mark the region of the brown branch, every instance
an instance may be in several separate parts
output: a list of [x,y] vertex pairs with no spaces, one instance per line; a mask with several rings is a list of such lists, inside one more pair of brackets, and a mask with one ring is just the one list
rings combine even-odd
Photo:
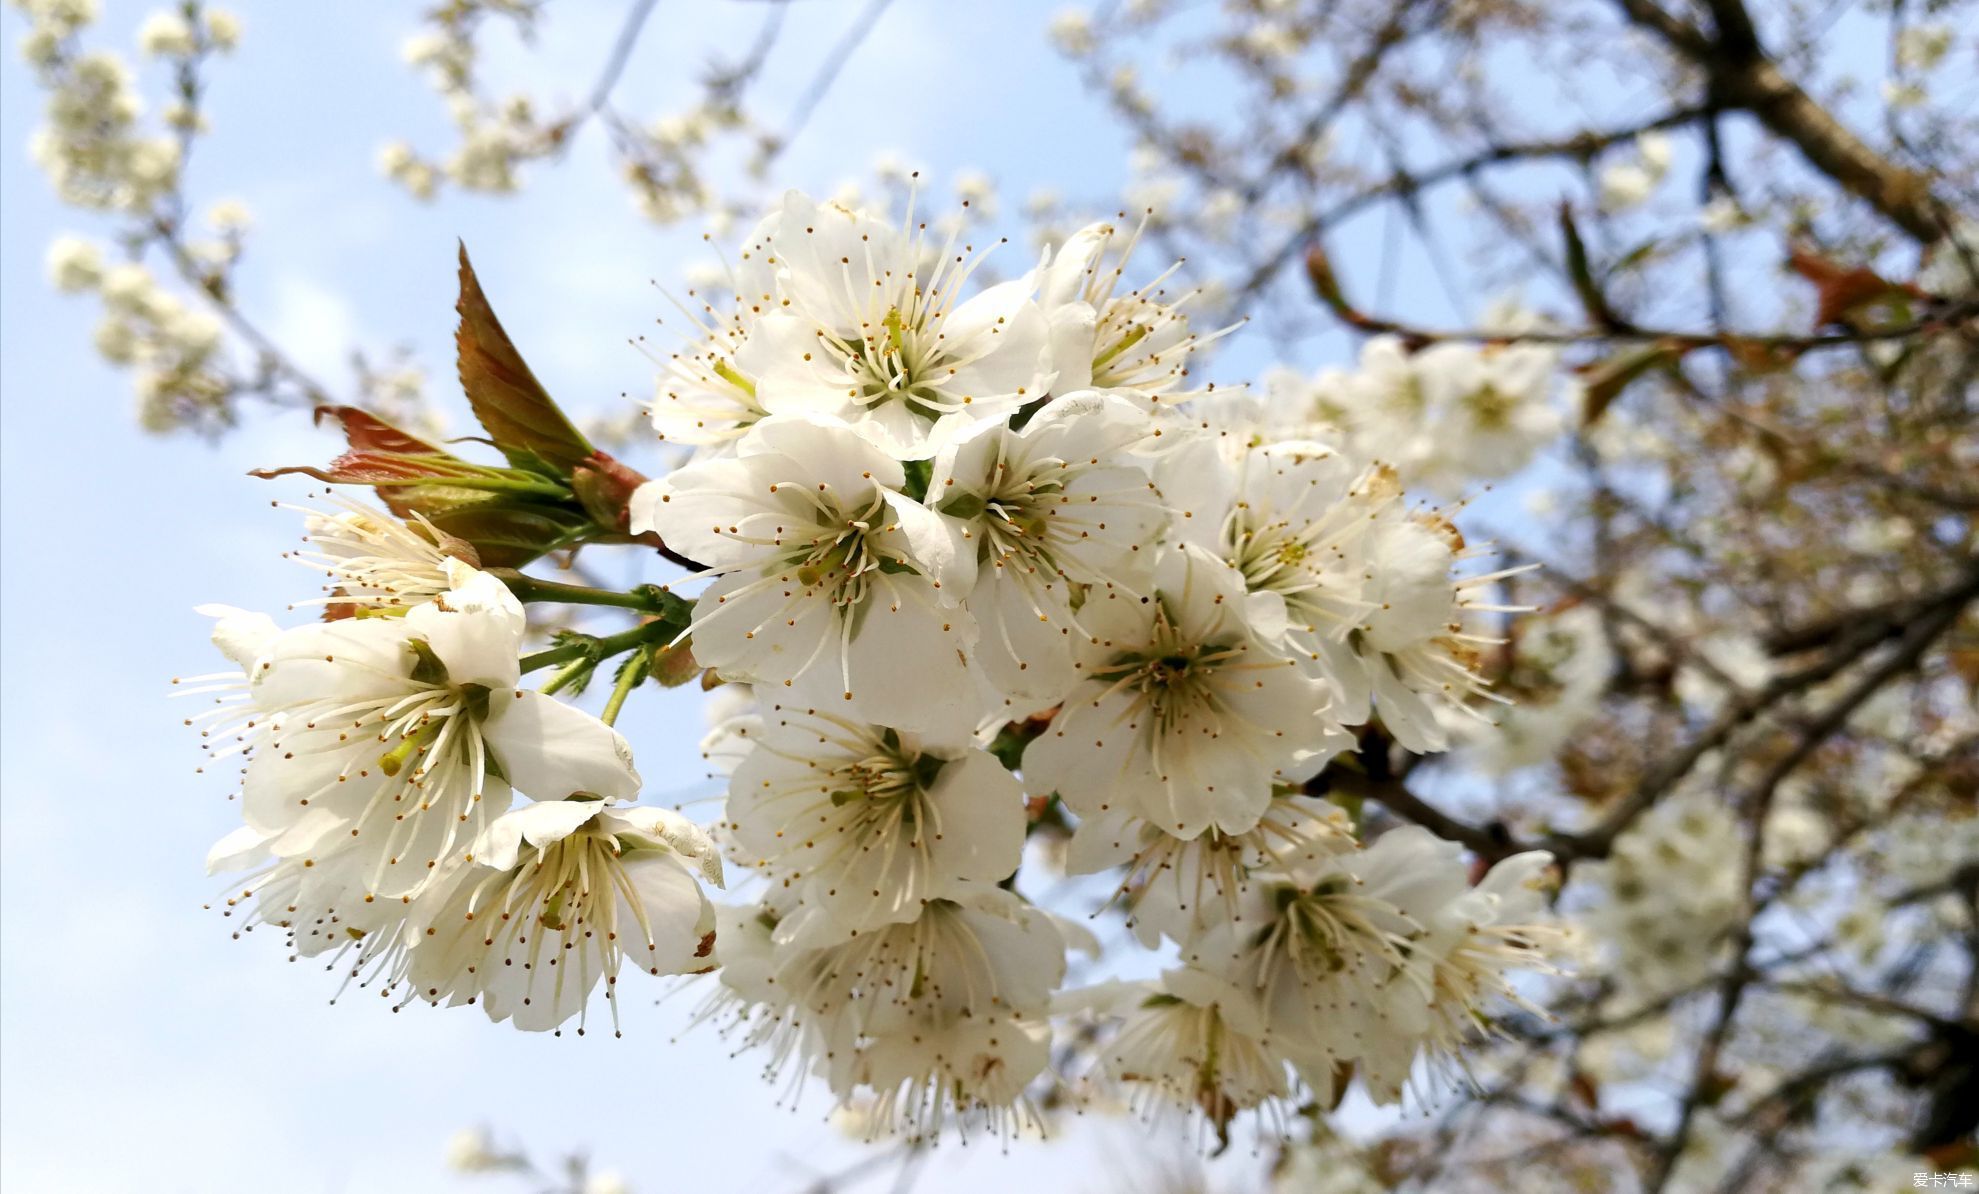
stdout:
[[1364,312],[1347,298],[1323,248],[1315,243],[1307,252],[1307,271],[1317,295],[1339,321],[1361,333],[1395,335],[1416,347],[1449,341],[1484,343],[1509,342],[1562,345],[1617,343],[1637,343],[1665,348],[1676,353],[1719,348],[1740,357],[1754,353],[1799,355],[1806,352],[1948,332],[1969,322],[1979,329],[1979,300],[1956,303],[1905,324],[1846,329],[1810,334],[1746,332],[1726,329],[1706,332],[1643,328],[1612,319],[1601,326],[1560,330],[1533,329],[1516,332],[1480,328],[1434,329]]
[[1400,779],[1377,780],[1367,776],[1335,769],[1324,774],[1327,790],[1376,801],[1400,818],[1428,829],[1439,837],[1464,845],[1486,860],[1494,862],[1528,848],[1515,840],[1503,823],[1493,822],[1482,826],[1474,825],[1444,813],[1411,792]]
[[1764,50],[1741,0],[1710,0],[1718,36],[1708,36],[1649,0],[1616,0],[1630,22],[1649,31],[1703,72],[1716,107],[1748,112],[1773,134],[1796,146],[1808,163],[1869,205],[1921,243],[1930,243],[1943,236],[1950,222],[1948,210],[1932,195],[1928,179],[1883,157],[1786,76]]
[[[1835,677],[1886,638],[1883,626],[1870,623],[1844,636],[1824,661],[1776,678],[1755,692],[1736,698],[1715,722],[1690,743],[1644,775],[1632,793],[1595,827],[1577,834],[1554,835],[1540,845],[1564,860],[1607,857],[1617,836],[1683,778],[1709,753],[1719,748],[1746,724],[1784,699]],[[1932,628],[1931,637],[1950,623],[1979,590],[1979,566],[1972,566],[1962,581],[1940,596],[1939,604],[1928,618],[1911,624],[1903,642],[1908,645],[1921,627]],[[1796,752],[1782,761],[1797,766],[1803,756]],[[1910,649],[1907,645],[1899,653],[1900,660]],[[1915,648],[1920,654],[1929,639]]]
[[1251,271],[1239,288],[1241,294],[1254,295],[1298,255],[1303,248],[1332,225],[1386,199],[1406,199],[1449,181],[1471,176],[1495,166],[1553,160],[1588,162],[1609,147],[1636,139],[1645,133],[1679,127],[1702,118],[1709,110],[1702,107],[1683,107],[1638,123],[1602,131],[1585,131],[1562,137],[1492,144],[1474,153],[1417,171],[1404,169],[1339,200],[1306,219]]
[[1794,748],[1768,768],[1743,802],[1750,827],[1742,865],[1746,906],[1737,941],[1737,962],[1724,979],[1718,1012],[1697,1053],[1687,1097],[1683,1100],[1676,1125],[1659,1154],[1643,1186],[1651,1194],[1658,1194],[1667,1186],[1686,1146],[1705,1093],[1717,1073],[1718,1061],[1744,998],[1756,975],[1750,964],[1757,933],[1755,921],[1760,901],[1753,888],[1761,872],[1766,820],[1779,786],[1890,681],[1917,665],[1931,645],[1959,619],[1965,607],[1979,592],[1979,566],[1972,566],[1961,584],[1935,609],[1912,624],[1890,656],[1863,675],[1802,732]]
[[1844,1004],[1894,1018],[1913,1020],[1942,1033],[1972,1032],[1979,1031],[1979,1015],[1969,1015],[1963,1019],[1955,1019],[1887,996],[1824,983],[1796,980],[1774,980],[1764,985],[1780,993],[1801,995],[1821,1002]]
[[1760,642],[1768,654],[1775,657],[1795,655],[1826,645],[1847,632],[1863,633],[1868,627],[1877,627],[1884,636],[1893,637],[1918,616],[1950,599],[1960,586],[1952,585],[1934,593],[1912,598],[1900,598],[1872,606],[1852,608],[1813,619],[1795,626],[1786,627],[1761,637]]
[[636,0],[615,40],[605,67],[590,93],[585,115],[596,113],[607,105],[637,43],[657,0]]

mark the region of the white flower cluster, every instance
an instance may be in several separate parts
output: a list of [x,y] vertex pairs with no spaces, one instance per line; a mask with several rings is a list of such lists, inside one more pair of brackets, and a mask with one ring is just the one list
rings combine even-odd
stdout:
[[1503,775],[1554,759],[1576,734],[1601,714],[1601,701],[1616,665],[1616,655],[1598,606],[1579,604],[1524,620],[1520,627],[1520,644],[1509,686],[1517,692],[1517,703],[1502,710],[1494,726],[1466,726],[1468,758],[1489,774]]
[[[1328,430],[1320,432],[1361,457],[1393,465],[1405,485],[1447,498],[1457,497],[1478,482],[1506,476],[1523,468],[1563,430],[1562,416],[1552,400],[1552,381],[1560,360],[1556,348],[1527,342],[1477,345],[1450,340],[1413,352],[1397,336],[1381,335],[1365,342],[1357,370],[1327,370],[1310,380],[1283,370],[1266,379],[1273,400]],[[1535,326],[1531,316],[1502,307],[1485,320],[1488,329],[1512,335]]]
[[101,300],[104,313],[94,333],[94,345],[107,362],[132,368],[140,424],[148,430],[161,431],[184,425],[222,407],[234,388],[222,370],[223,326],[210,312],[192,307],[161,285],[152,272],[139,262],[107,264],[99,244],[68,235],[51,243],[46,264],[51,283],[68,293],[95,293]]
[[1598,178],[1598,198],[1603,209],[1612,212],[1637,207],[1651,199],[1671,170],[1675,149],[1667,134],[1651,130],[1634,139],[1631,155],[1610,162],[1603,167]]
[[[727,311],[704,308],[703,338],[666,362],[652,414],[662,439],[693,446],[689,461],[632,496],[629,527],[708,567],[689,631],[696,661],[754,693],[754,705],[719,728],[706,749],[730,774],[724,834],[730,858],[761,874],[770,895],[724,915],[719,937],[724,1014],[779,1067],[796,1058],[868,1110],[870,1128],[929,1131],[956,1117],[1005,1129],[1025,1114],[1024,1091],[1048,1066],[1052,1011],[1114,1011],[1125,1023],[1114,1074],[1220,1116],[1289,1092],[1288,1065],[1312,1088],[1330,1088],[1334,1067],[1360,1063],[1377,1093],[1394,1098],[1418,1049],[1454,1049],[1510,967],[1536,964],[1553,940],[1529,887],[1545,856],[1522,856],[1473,891],[1458,852],[1415,833],[1391,833],[1362,855],[1332,807],[1300,792],[1377,712],[1395,741],[1417,752],[1448,747],[1444,717],[1481,693],[1477,591],[1495,576],[1455,577],[1463,539],[1439,514],[1405,507],[1393,474],[1308,439],[1278,439],[1184,385],[1199,335],[1156,283],[1126,292],[1112,226],[1089,226],[1022,277],[970,292],[982,255],[967,245],[793,194],[745,242]],[[1070,869],[1123,875],[1144,944],[1171,938],[1194,963],[1128,1002],[1057,991],[1079,937],[1013,890],[1029,822],[1056,806],[1077,816]]]
[[[582,1032],[586,1002],[602,981],[616,1021],[618,972],[625,961],[656,975],[709,969],[715,921],[699,881],[721,883],[721,862],[706,834],[673,811],[626,804],[641,788],[629,746],[609,725],[567,703],[520,686],[524,610],[502,583],[459,556],[473,553],[426,523],[406,524],[356,505],[308,517],[310,550],[297,556],[327,574],[331,618],[283,630],[265,615],[212,605],[215,644],[239,669],[181,682],[215,703],[195,719],[217,759],[240,755],[242,826],[213,847],[208,869],[254,872],[227,900],[228,914],[286,930],[296,955],[347,958],[351,974],[403,1003],[480,1004],[490,1018],[528,1029],[554,1029],[576,1016]],[[511,812],[518,791],[534,801]]]
[[[1418,1058],[1449,1059],[1502,1002],[1528,1007],[1509,972],[1547,968],[1562,939],[1539,894],[1545,854],[1510,857],[1474,887],[1460,848],[1417,829],[1391,830],[1363,849],[1346,810],[1318,796],[1327,764],[1366,735],[1374,750],[1443,751],[1486,687],[1478,671],[1490,574],[1466,573],[1463,537],[1439,512],[1405,505],[1395,471],[1253,417],[1250,405],[1195,389],[1188,365],[1205,340],[1161,283],[1125,288],[1130,239],[1093,224],[1015,279],[973,287],[986,255],[961,242],[967,223],[901,226],[793,193],[749,235],[723,311],[704,305],[699,341],[665,362],[652,420],[688,457],[660,479],[626,483],[624,530],[701,567],[691,602],[662,588],[622,595],[481,569],[476,548],[419,517],[407,523],[358,505],[309,513],[303,562],[326,574],[323,621],[281,630],[268,617],[215,606],[215,641],[237,669],[191,683],[217,703],[198,719],[218,756],[242,755],[242,826],[213,849],[213,868],[254,872],[227,900],[228,915],[286,930],[297,956],[323,956],[398,1005],[473,1005],[528,1030],[579,1023],[600,984],[616,1018],[619,971],[721,974],[709,1011],[744,1041],[822,1078],[871,1132],[1020,1127],[1053,1063],[1053,1021],[1078,1018],[1101,1051],[1080,1083],[1129,1090],[1129,1103],[1199,1110],[1220,1135],[1239,1111],[1332,1097],[1351,1072],[1380,1100],[1398,1099]],[[713,837],[673,812],[639,805],[630,747],[609,724],[659,652],[709,674],[724,712],[704,751],[727,776],[727,802]],[[1030,901],[1017,878],[1033,828],[1049,824],[1066,871],[1111,886],[1142,949],[1180,957],[1158,983],[1067,986],[1069,949],[1099,953],[1096,938]],[[611,640],[579,636],[523,658],[523,605],[577,593],[656,615]],[[625,649],[636,649],[600,719],[555,695]],[[701,883],[723,883],[722,855],[752,872],[754,901],[716,910]],[[50,265],[59,278],[107,287],[110,271],[79,249]],[[525,672],[566,663],[541,692],[522,687]]]
[[457,148],[441,163],[422,157],[405,141],[392,141],[379,150],[378,169],[419,200],[431,200],[444,180],[471,191],[508,193],[518,189],[518,167],[554,148],[559,140],[554,129],[540,119],[530,98],[518,94],[498,101],[476,93],[476,72],[479,56],[476,34],[480,19],[490,15],[507,17],[528,33],[536,6],[524,0],[500,0],[492,4],[461,6],[431,14],[432,27],[405,40],[400,53],[406,64],[425,74],[445,102],[460,139]]
[[[179,140],[169,133],[147,134],[139,124],[144,108],[134,89],[130,69],[119,55],[103,51],[82,52],[76,45],[77,35],[98,17],[95,0],[13,0],[32,25],[21,50],[48,93],[45,124],[34,133],[29,147],[34,160],[47,172],[63,202],[85,208],[120,212],[145,212],[177,186],[181,153]],[[210,51],[231,49],[239,37],[239,23],[222,9],[204,9],[197,27],[175,12],[156,12],[140,29],[140,47],[152,57],[188,59]],[[181,104],[165,111],[165,124],[176,128],[194,118]]]
[[[401,58],[425,77],[444,104],[458,137],[456,146],[442,158],[423,155],[403,139],[389,142],[379,152],[378,169],[418,200],[432,200],[445,184],[485,193],[512,193],[522,185],[527,164],[561,153],[591,112],[559,112],[525,94],[493,95],[485,90],[478,75],[482,55],[478,38],[488,17],[505,18],[528,38],[542,0],[485,0],[477,4],[444,6],[426,14],[427,27],[402,43]],[[640,124],[612,115],[619,167],[643,215],[662,224],[694,214],[723,212],[721,201],[705,171],[706,152],[717,139],[754,144],[757,161],[765,161],[779,149],[776,139],[741,110],[738,101],[746,76],[726,76],[719,71],[703,82],[702,98],[684,109]]]
[[[1105,1077],[1137,1088],[1134,1101],[1154,1117],[1167,1108],[1197,1109],[1220,1125],[1238,1111],[1263,1106],[1280,1112],[1287,1100],[1333,1105],[1350,1075],[1380,1104],[1399,1101],[1419,1058],[1447,1067],[1463,1043],[1491,1024],[1481,1009],[1491,999],[1541,1015],[1511,984],[1510,970],[1547,968],[1544,957],[1564,950],[1568,937],[1547,912],[1541,886],[1551,856],[1534,851],[1503,860],[1475,887],[1468,886],[1460,848],[1413,826],[1391,831],[1357,854],[1327,843],[1317,832],[1327,822],[1315,816],[1291,834],[1264,834],[1228,856],[1244,876],[1234,906],[1219,908],[1204,881],[1191,878],[1188,896],[1210,902],[1178,915],[1169,902],[1164,932],[1180,943],[1184,963],[1152,983],[1115,984],[1066,996],[1068,1002],[1113,1011],[1122,1024],[1100,1056]],[[1296,856],[1267,848],[1273,836],[1300,843]]]
[[[250,217],[239,202],[225,200],[209,209],[207,236],[193,236],[179,177],[181,153],[203,126],[195,105],[197,90],[180,81],[155,134],[144,127],[144,103],[134,88],[131,69],[116,53],[81,48],[82,35],[98,16],[94,0],[14,0],[32,24],[21,49],[47,95],[47,122],[32,135],[31,152],[65,203],[106,214],[117,221],[116,240],[130,260],[112,263],[99,242],[67,234],[50,243],[46,261],[50,283],[66,294],[94,293],[103,304],[93,343],[106,362],[131,369],[141,426],[152,431],[225,422],[242,384],[225,361],[223,326],[209,308],[227,307],[231,269],[239,257]],[[190,72],[205,56],[233,49],[241,35],[238,21],[223,9],[203,6],[154,12],[137,31],[141,51]],[[144,262],[152,245],[162,246],[179,273],[198,293],[195,299],[168,291]]]
[[1623,995],[1644,1003],[1704,979],[1729,944],[1728,936],[1742,908],[1743,833],[1733,813],[1708,789],[1697,785],[1659,802],[1617,838],[1609,858],[1583,865],[1579,877],[1602,896],[1588,912],[1588,931],[1610,951],[1614,976]]

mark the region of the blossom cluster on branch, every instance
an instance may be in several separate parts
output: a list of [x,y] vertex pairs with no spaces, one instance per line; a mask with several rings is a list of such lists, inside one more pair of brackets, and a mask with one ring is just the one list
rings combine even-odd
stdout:
[[[242,826],[213,849],[214,869],[252,870],[226,907],[395,1003],[472,1004],[528,1030],[580,1026],[600,984],[616,1020],[621,970],[717,974],[706,1016],[865,1109],[871,1133],[1022,1127],[1051,1088],[1133,1088],[1138,1104],[1196,1111],[1224,1139],[1239,1111],[1335,1101],[1352,1075],[1380,1100],[1398,1100],[1420,1058],[1453,1062],[1501,1004],[1537,1012],[1512,974],[1552,969],[1568,939],[1546,909],[1544,851],[1502,860],[1476,886],[1460,847],[1412,829],[1371,840],[1328,792],[1330,769],[1374,721],[1409,751],[1438,752],[1489,691],[1478,664],[1496,639],[1490,574],[1441,512],[1406,503],[1392,467],[1309,438],[1278,438],[1190,378],[1189,357],[1207,339],[1160,280],[1128,289],[1132,234],[1095,224],[1009,282],[971,287],[984,253],[959,239],[791,193],[746,239],[726,310],[706,308],[702,338],[670,359],[651,413],[662,439],[693,445],[689,459],[650,481],[589,446],[533,381],[462,258],[461,379],[507,468],[478,467],[356,411],[338,412],[353,450],[311,476],[377,487],[394,512],[350,504],[308,511],[305,561],[327,575],[323,620],[282,630],[265,616],[214,606],[216,643],[238,669],[185,682],[216,703],[197,719],[218,757],[242,756]],[[730,697],[705,749],[729,783],[724,817],[706,832],[672,811],[639,804],[631,747],[610,725],[649,674],[677,683],[701,670]],[[1110,885],[1140,948],[1180,962],[1153,983],[1068,983],[1068,951],[1097,951],[1092,930],[1035,901],[1040,865]],[[536,579],[514,567],[543,550],[603,541],[656,546],[694,575],[619,594]],[[525,599],[624,605],[647,616],[631,630],[523,654]],[[602,720],[558,698],[623,654]],[[715,909],[700,885],[723,883],[723,857],[751,873],[746,902]],[[522,501],[581,520],[539,539],[541,521],[497,520]],[[1053,1060],[1054,1023],[1075,1020],[1098,1052]],[[523,675],[562,664],[537,691]]]

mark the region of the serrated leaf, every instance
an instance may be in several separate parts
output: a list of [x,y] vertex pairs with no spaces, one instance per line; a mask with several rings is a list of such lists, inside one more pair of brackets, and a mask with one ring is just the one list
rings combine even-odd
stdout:
[[341,405],[319,407],[313,412],[314,421],[319,425],[326,419],[335,420],[343,431],[350,448],[356,451],[376,451],[407,455],[424,455],[453,456],[443,449],[395,426],[375,415],[358,407]]
[[457,345],[457,367],[462,387],[478,421],[494,442],[517,467],[529,467],[523,460],[531,458],[552,467],[555,476],[566,477],[594,451],[534,376],[492,310],[463,245],[459,249],[459,283]]

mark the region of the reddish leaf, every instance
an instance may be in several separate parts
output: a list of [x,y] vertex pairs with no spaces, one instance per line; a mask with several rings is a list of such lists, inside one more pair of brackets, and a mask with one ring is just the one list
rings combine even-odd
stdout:
[[359,408],[348,406],[322,406],[314,412],[316,422],[335,421],[344,434],[350,449],[324,467],[296,466],[252,470],[250,474],[264,479],[287,475],[304,475],[335,484],[360,484],[377,486],[377,494],[393,513],[405,518],[414,507],[402,487],[424,481],[461,478],[488,472]]
[[380,496],[389,502],[394,499],[383,488],[501,475],[497,471],[475,466],[446,455],[402,455],[379,451],[351,451],[338,456],[326,467],[292,466],[252,470],[251,475],[265,478],[301,473],[330,483],[368,485],[381,488]]
[[1305,261],[1308,278],[1317,296],[1336,313],[1345,317],[1344,313],[1351,310],[1327,254],[1322,246],[1316,243],[1307,250]]
[[459,253],[459,324],[457,332],[458,374],[474,414],[495,444],[518,467],[527,467],[539,460],[564,478],[594,453],[592,448],[535,378],[493,312],[475,274],[463,244]]
[[1632,1139],[1647,1139],[1647,1134],[1631,1117],[1621,1116],[1600,1121],[1599,1125],[1602,1130],[1611,1135]]
[[516,567],[551,551],[597,537],[598,528],[558,485],[533,472],[474,464],[354,407],[326,407],[318,411],[318,419],[335,419],[344,432],[351,449],[324,466],[294,466],[254,470],[252,475],[265,478],[299,474],[334,484],[372,486],[382,502],[399,518],[424,517],[454,546],[449,549],[486,567]]
[[1725,336],[1722,341],[1727,351],[1739,366],[1749,372],[1757,374],[1777,373],[1792,367],[1800,354],[1794,349],[1760,340],[1736,336]]
[[1815,286],[1817,299],[1815,327],[1849,326],[1848,316],[1869,304],[1881,299],[1917,293],[1915,288],[1890,282],[1864,266],[1845,267],[1809,250],[1797,248],[1790,253],[1788,266]]
[[1735,1089],[1739,1080],[1737,1074],[1715,1069],[1700,1082],[1697,1093],[1698,1102],[1705,1107],[1714,1106]]
[[337,421],[349,445],[355,451],[377,451],[409,455],[452,455],[444,450],[394,426],[365,410],[351,406],[321,406],[314,411],[314,418],[319,426],[326,419]]
[[1954,1173],[1979,1163],[1979,1145],[1969,1140],[1957,1140],[1927,1149],[1924,1154],[1925,1159],[1940,1173]]

